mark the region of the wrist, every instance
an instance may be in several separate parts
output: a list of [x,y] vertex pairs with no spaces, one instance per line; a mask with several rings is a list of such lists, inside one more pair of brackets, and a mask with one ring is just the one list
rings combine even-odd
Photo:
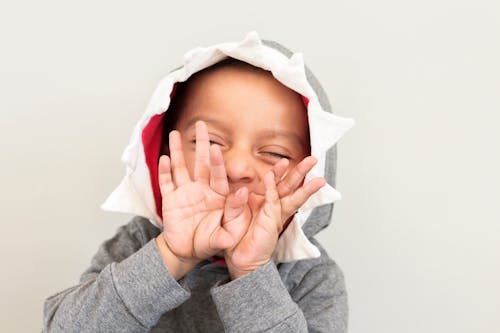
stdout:
[[253,271],[246,271],[236,270],[232,270],[228,268],[230,279],[231,281],[242,277],[252,272]]
[[163,232],[161,234],[157,236],[155,240],[156,244],[165,264],[172,275],[176,281],[180,279],[192,270],[201,260],[195,259],[188,259],[180,258],[171,251],[163,236]]
[[242,269],[241,268],[239,269],[230,264],[227,265],[229,274],[231,280],[235,280],[253,272],[258,269],[265,265],[268,261],[265,262],[257,265],[253,265],[250,267]]

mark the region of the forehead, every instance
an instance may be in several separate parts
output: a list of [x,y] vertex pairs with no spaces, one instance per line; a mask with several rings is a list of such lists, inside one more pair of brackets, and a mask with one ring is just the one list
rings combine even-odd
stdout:
[[302,138],[308,144],[309,138],[306,109],[300,95],[291,89],[285,86],[273,77],[271,73],[254,67],[228,66],[201,73],[189,80],[183,95],[183,100],[177,124],[186,126],[198,119],[209,119],[234,129],[243,127],[247,130],[267,132],[272,131],[289,132]]

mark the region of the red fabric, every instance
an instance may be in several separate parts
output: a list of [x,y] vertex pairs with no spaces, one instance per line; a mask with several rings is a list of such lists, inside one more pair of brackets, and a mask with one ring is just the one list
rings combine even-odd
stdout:
[[[146,164],[149,170],[152,190],[155,201],[156,211],[158,215],[162,218],[162,205],[161,194],[158,181],[158,164],[161,150],[162,142],[164,119],[165,112],[160,114],[153,116],[145,127],[142,132],[142,140]],[[169,97],[172,99],[177,89],[177,84],[175,84]]]
[[301,96],[302,98],[302,100],[307,110],[308,107],[309,101],[309,99],[307,97],[303,96]]
[[215,259],[212,262],[212,264],[218,265],[227,266],[227,265],[224,258],[223,258],[216,256],[212,258]]
[[161,149],[162,138],[163,122],[164,113],[152,117],[147,125],[143,130],[142,135],[142,139],[146,163],[148,167],[150,175],[150,179],[156,206],[156,211],[159,216],[162,217],[162,210],[161,195],[158,182],[158,161]]

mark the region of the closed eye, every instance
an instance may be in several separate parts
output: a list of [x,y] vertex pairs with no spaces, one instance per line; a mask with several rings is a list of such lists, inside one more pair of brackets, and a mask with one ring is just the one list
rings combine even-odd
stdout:
[[274,157],[283,158],[290,160],[291,158],[291,157],[286,155],[274,152],[263,152],[266,154],[270,155]]
[[[222,144],[218,142],[213,140],[209,140],[210,145],[216,144],[218,145],[222,145]],[[196,144],[196,140],[191,140],[190,143],[192,144]]]

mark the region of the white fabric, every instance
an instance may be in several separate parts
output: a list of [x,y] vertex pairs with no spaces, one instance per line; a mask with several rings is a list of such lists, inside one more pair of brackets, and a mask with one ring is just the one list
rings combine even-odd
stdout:
[[[277,80],[309,99],[308,113],[311,147],[311,154],[318,159],[318,164],[306,175],[306,181],[316,177],[324,177],[326,153],[354,124],[354,120],[337,116],[322,109],[315,92],[307,80],[302,55],[296,52],[290,59],[273,48],[264,45],[256,32],[251,32],[241,42],[223,43],[207,47],[198,47],[185,54],[183,67],[169,74],[161,80],[140,120],[135,127],[129,144],[125,149],[121,158],[126,166],[126,175],[122,181],[101,206],[103,210],[129,213],[145,217],[157,225],[161,225],[161,219],[156,213],[155,202],[151,186],[149,171],[145,161],[144,151],[142,147],[142,131],[152,117],[166,111],[170,103],[170,94],[175,83],[185,81],[193,74],[222,60],[228,56],[238,59],[270,71]],[[301,228],[315,206],[331,203],[342,198],[336,189],[327,184],[309,199],[299,210],[293,220],[280,237],[273,258],[276,262],[282,262],[315,257],[319,257],[319,249],[308,241]]]

